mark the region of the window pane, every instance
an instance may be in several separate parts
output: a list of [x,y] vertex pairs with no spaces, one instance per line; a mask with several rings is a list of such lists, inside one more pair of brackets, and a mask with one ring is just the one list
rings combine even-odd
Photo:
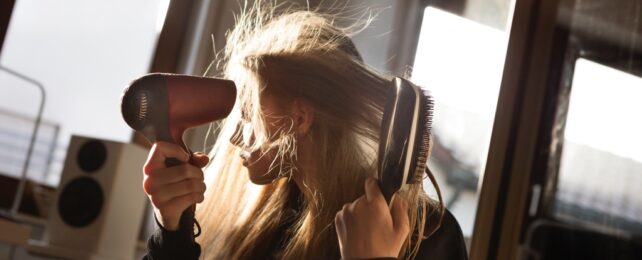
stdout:
[[642,179],[642,135],[642,122],[640,114],[642,110],[642,78],[581,58],[576,61],[564,136],[564,145],[561,157],[555,209],[556,217],[569,220],[573,220],[600,226],[601,229],[618,229],[638,234],[642,234]]
[[[132,133],[123,122],[120,113],[120,95],[123,88],[132,79],[148,71],[168,1],[156,0],[134,1],[90,1],[76,0],[54,1],[21,0],[16,2],[2,52],[0,62],[3,66],[26,75],[42,83],[46,91],[46,100],[42,125],[28,175],[30,179],[53,186],[58,183],[70,135],[75,134],[128,142]],[[0,71],[0,175],[14,177],[21,175],[34,120],[41,97],[35,85],[22,81],[7,73]]]
[[[461,226],[465,237],[471,238],[478,199],[477,186],[483,172],[489,145],[492,126],[504,64],[508,33],[428,6],[425,11],[413,72],[413,81],[431,92],[435,100],[433,128],[434,145],[429,167],[436,175],[447,206],[457,219]],[[428,180],[424,186],[431,187]]]

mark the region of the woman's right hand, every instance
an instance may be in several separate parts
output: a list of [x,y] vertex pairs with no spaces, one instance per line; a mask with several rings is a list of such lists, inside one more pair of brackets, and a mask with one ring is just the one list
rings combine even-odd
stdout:
[[[155,215],[161,226],[167,230],[177,230],[179,227],[179,220],[183,211],[192,205],[203,201],[205,189],[204,178],[202,168],[209,162],[209,158],[205,154],[198,152],[191,157],[178,145],[166,142],[156,142],[152,147],[143,169],[144,175],[143,188],[153,206]],[[164,165],[167,158],[175,158],[184,163],[169,168]]]

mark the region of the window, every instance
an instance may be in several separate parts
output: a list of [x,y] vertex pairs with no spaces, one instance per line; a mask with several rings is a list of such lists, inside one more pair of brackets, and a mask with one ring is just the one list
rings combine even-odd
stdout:
[[[2,52],[0,64],[38,81],[44,85],[46,96],[43,119],[28,174],[29,179],[55,187],[59,179],[70,135],[75,134],[127,142],[131,139],[131,130],[124,124],[120,115],[120,92],[130,80],[147,72],[169,1],[156,0],[148,1],[113,1],[101,2],[74,0],[48,2],[29,0],[16,1]],[[21,176],[33,125],[42,96],[36,87],[0,70],[0,149],[0,175],[17,178]]]
[[[465,237],[469,238],[472,234],[478,199],[477,186],[483,174],[502,75],[508,37],[507,32],[431,7],[426,7],[413,70],[413,81],[431,92],[435,101],[433,128],[434,145],[429,165],[438,180],[447,207],[457,219],[462,228]],[[431,187],[427,181],[425,187]]]
[[[539,125],[538,143],[534,153],[535,161],[529,186],[533,191],[523,218],[520,251],[529,259],[638,259],[642,251],[638,238],[642,233],[642,194],[639,189],[642,179],[642,155],[639,151],[642,144],[642,123],[640,119],[642,88],[641,51],[639,47],[642,1],[566,0],[547,4],[538,20],[549,21],[533,31],[546,32],[533,37],[541,40],[552,35],[549,42],[541,41],[533,47],[533,55],[548,55],[542,51],[545,43],[551,50],[549,64],[541,64],[549,74],[533,73],[529,78],[539,75],[547,75],[547,81],[529,85],[531,93],[542,93],[542,120]],[[551,23],[550,14],[557,14],[557,20]]]
[[642,78],[586,59],[581,58],[576,61],[564,134],[564,141],[561,157],[554,213],[556,217],[564,220],[589,224],[611,232],[624,231],[642,236],[642,198],[639,186],[642,182],[642,154],[639,149],[642,145],[642,120],[640,114],[642,106],[639,100],[642,95]]

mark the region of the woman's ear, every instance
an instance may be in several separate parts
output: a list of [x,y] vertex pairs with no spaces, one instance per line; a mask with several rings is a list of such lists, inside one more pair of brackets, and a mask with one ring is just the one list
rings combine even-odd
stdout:
[[312,106],[308,103],[300,99],[295,99],[292,105],[292,113],[295,126],[296,132],[298,136],[305,136],[309,131],[311,127],[314,120],[314,110]]

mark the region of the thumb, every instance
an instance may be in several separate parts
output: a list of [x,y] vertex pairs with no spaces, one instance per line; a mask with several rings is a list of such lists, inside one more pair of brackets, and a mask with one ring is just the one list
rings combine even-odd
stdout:
[[205,167],[208,163],[209,162],[209,158],[204,153],[200,152],[195,152],[191,158],[190,161],[191,164],[197,167],[201,168]]
[[408,205],[406,201],[402,197],[395,194],[393,198],[393,203],[391,207],[391,214],[393,222],[393,228],[397,234],[403,237],[407,236],[410,228],[409,227]]
[[368,202],[375,203],[381,203],[386,204],[385,199],[382,193],[377,180],[371,177],[370,177],[366,179],[364,188],[365,190],[366,199]]

